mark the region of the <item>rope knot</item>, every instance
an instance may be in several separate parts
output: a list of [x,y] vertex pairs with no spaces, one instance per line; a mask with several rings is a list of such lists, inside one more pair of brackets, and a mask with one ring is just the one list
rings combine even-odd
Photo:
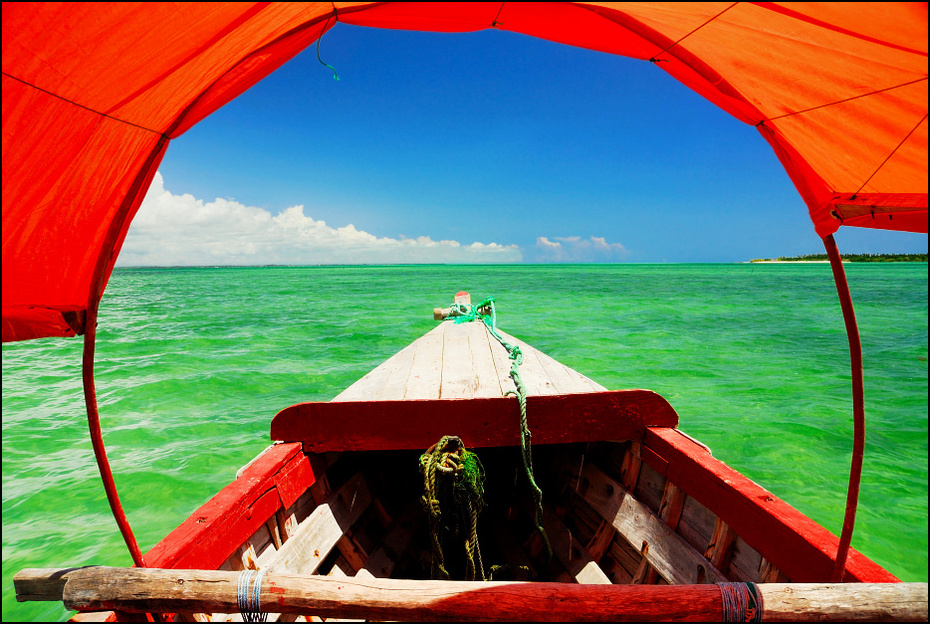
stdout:
[[484,470],[476,454],[467,450],[461,439],[455,436],[443,436],[440,441],[430,447],[419,459],[420,470],[424,478],[425,495],[421,499],[428,514],[432,547],[432,575],[434,579],[450,579],[443,553],[443,545],[453,544],[460,548],[464,544],[464,572],[465,580],[485,579],[477,537],[477,517],[484,504]]

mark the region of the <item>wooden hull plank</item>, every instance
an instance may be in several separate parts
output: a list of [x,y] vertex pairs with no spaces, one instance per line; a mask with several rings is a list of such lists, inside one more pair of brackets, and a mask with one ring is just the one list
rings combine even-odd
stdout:
[[[728,580],[724,575],[645,505],[637,500],[618,482],[611,478],[591,463],[585,465],[575,491],[606,520],[635,548],[640,548],[644,556],[643,565],[649,564],[671,584],[681,585],[724,582]],[[642,566],[641,572],[644,576],[648,569]],[[570,480],[576,476],[571,473]]]
[[418,526],[416,520],[421,511],[419,501],[409,507],[395,522],[384,538],[382,546],[375,551],[371,555],[359,570],[356,576],[374,578],[388,578],[393,571],[398,553],[403,553],[408,547]]
[[[306,451],[393,450],[426,449],[445,435],[458,435],[468,447],[514,446],[519,444],[519,407],[516,397],[467,399],[360,402],[317,402],[297,404],[279,412],[271,423],[271,437],[275,440],[302,442]],[[677,412],[659,395],[647,390],[623,390],[610,392],[527,397],[527,413],[534,444],[548,444],[611,440],[641,439],[647,426],[676,427],[678,422]]]
[[570,576],[579,584],[611,584],[610,580],[592,558],[581,543],[574,539],[570,531],[555,514],[552,510],[547,507],[544,512],[543,525],[550,541],[553,553],[560,561]]

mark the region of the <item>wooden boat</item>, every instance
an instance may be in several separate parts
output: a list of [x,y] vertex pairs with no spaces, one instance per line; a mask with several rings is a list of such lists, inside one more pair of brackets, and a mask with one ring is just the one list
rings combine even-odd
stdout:
[[[678,415],[664,398],[647,390],[611,391],[496,328],[491,315],[474,315],[467,323],[448,318],[327,403],[303,403],[283,409],[271,422],[272,445],[239,471],[236,478],[145,555],[147,569],[83,568],[22,571],[16,578],[17,599],[64,600],[66,607],[83,611],[74,621],[129,619],[151,612],[172,621],[239,621],[256,611],[271,612],[272,621],[318,621],[322,618],[497,620],[850,620],[927,619],[927,583],[905,583],[860,553],[850,551],[843,584],[828,585],[839,542],[836,536],[717,459],[707,447],[677,429]],[[480,457],[485,482],[474,528],[458,516],[454,500],[430,485],[423,458],[436,457],[442,445]],[[530,469],[524,462],[517,378],[525,388],[525,411],[532,440]],[[439,506],[447,524],[435,525],[431,505]],[[458,293],[458,309],[475,312],[463,293]],[[438,478],[456,479],[462,472],[448,471]],[[541,506],[534,492],[533,480],[542,492]]]
[[[865,437],[861,346],[834,232],[845,226],[927,233],[927,6],[910,3],[536,3],[321,3],[5,3],[3,15],[3,342],[83,335],[83,393],[95,457],[114,517],[138,570],[78,569],[22,572],[16,582],[20,598],[62,600],[71,608],[133,619],[140,611],[194,620],[262,610],[286,614],[281,619],[332,617],[379,619],[729,619],[927,619],[926,584],[907,584],[850,550]],[[336,24],[443,32],[501,30],[647,61],[755,131],[769,144],[802,198],[831,262],[850,346],[854,439],[847,508],[840,539],[714,458],[706,448],[678,431],[675,412],[662,398],[642,390],[608,392],[525,346],[526,405],[534,471],[527,471],[520,400],[508,394],[507,363],[480,325],[445,323],[328,404],[293,405],[271,423],[276,443],[143,558],[119,500],[104,448],[94,384],[94,357],[99,305],[127,232],[171,142],[318,40]],[[420,504],[427,481],[420,471],[422,454],[450,434],[479,456],[486,478],[477,534],[481,557],[442,565],[454,577],[496,571],[491,581],[426,580],[434,569],[432,529]],[[773,223],[795,209],[761,208]],[[820,585],[843,574],[850,584]],[[542,515],[532,485],[542,489]]]

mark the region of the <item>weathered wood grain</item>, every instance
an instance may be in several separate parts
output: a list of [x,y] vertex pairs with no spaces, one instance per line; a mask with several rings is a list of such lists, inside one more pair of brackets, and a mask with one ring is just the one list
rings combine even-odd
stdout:
[[[671,530],[675,531],[678,525],[682,512],[686,497],[686,495],[670,481],[666,481],[664,488],[663,496],[660,502],[658,512],[658,517],[668,525]],[[650,565],[643,578],[643,583],[648,584],[653,584],[657,582],[659,577],[658,571]],[[718,564],[713,559],[711,560],[718,568],[727,569]]]
[[[278,440],[302,442],[306,451],[426,449],[446,434],[458,435],[469,448],[519,445],[519,404],[515,397],[465,399],[362,402],[321,402],[297,404],[279,412],[271,423],[271,438]],[[660,396],[648,390],[623,390],[610,392],[527,397],[527,413],[534,444],[550,444],[615,439],[640,439],[648,426],[673,427],[678,423],[676,411]]]
[[[562,394],[586,392],[599,392],[606,391],[605,387],[565,365],[546,354],[505,332],[498,330],[499,334],[509,343],[519,346],[526,356],[527,366],[526,378],[536,376],[544,382],[536,385],[530,394]],[[492,342],[497,343],[496,339],[492,338]],[[525,377],[521,369],[520,375]]]
[[713,534],[710,542],[704,552],[704,556],[708,558],[714,566],[724,571],[729,565],[733,547],[737,538],[736,533],[724,522],[719,517],[716,522]]
[[[643,552],[645,561],[656,569],[660,575],[672,584],[686,584],[726,582],[726,577],[646,506],[638,501],[618,482],[608,476],[591,463],[583,468],[581,486],[577,490],[580,496],[606,520],[611,523],[620,536]],[[640,572],[644,575],[648,569],[644,567]]]
[[[457,323],[447,320],[378,366],[336,397],[333,402],[412,400],[446,398],[501,397],[515,388],[510,376],[511,361],[505,348],[492,336],[483,322]],[[506,341],[520,347],[524,354],[524,363],[519,370],[529,395],[546,395],[605,391],[604,387],[504,332],[498,332]]]
[[74,568],[48,569],[41,568],[35,569],[25,569],[16,573],[14,577],[14,585],[17,602],[36,601],[60,601],[68,576],[76,571],[84,569],[84,567],[76,567]]
[[416,343],[411,343],[347,388],[332,400],[336,402],[366,400],[373,396],[381,396],[392,392],[396,393],[395,398],[402,398],[404,385],[409,375],[417,347]]
[[[270,610],[283,613],[315,613],[326,616],[387,620],[584,621],[629,621],[722,620],[721,591],[715,585],[650,586],[501,582],[428,581],[310,577],[267,573],[261,587],[261,603]],[[60,596],[68,609],[97,611],[115,609],[133,612],[238,612],[236,589],[239,574],[235,572],[93,567],[71,572]],[[763,598],[765,621],[927,621],[927,583],[845,584],[775,584],[758,586]],[[49,577],[60,571],[47,570]]]
[[360,473],[344,484],[327,502],[320,504],[300,526],[295,535],[286,542],[264,565],[264,569],[281,573],[308,574],[313,573],[323,560],[370,503],[372,497]]
[[444,323],[410,345],[414,350],[412,363],[400,397],[387,391],[381,393],[364,396],[361,400],[388,400],[402,398],[410,400],[419,399],[439,399],[441,395],[446,329],[452,323]]

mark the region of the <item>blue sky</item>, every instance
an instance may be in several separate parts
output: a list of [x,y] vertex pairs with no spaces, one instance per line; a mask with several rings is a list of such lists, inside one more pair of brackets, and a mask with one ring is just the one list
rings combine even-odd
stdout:
[[[318,62],[315,45],[171,143],[156,180],[127,238],[119,264],[306,264],[364,262],[500,262],[599,261],[622,262],[736,262],[755,258],[823,252],[801,199],[770,148],[753,127],[738,122],[649,63],[576,48],[498,30],[450,34],[371,29],[338,24],[321,40],[320,55],[340,76]],[[835,236],[842,253],[927,252],[927,235],[844,228]]]

